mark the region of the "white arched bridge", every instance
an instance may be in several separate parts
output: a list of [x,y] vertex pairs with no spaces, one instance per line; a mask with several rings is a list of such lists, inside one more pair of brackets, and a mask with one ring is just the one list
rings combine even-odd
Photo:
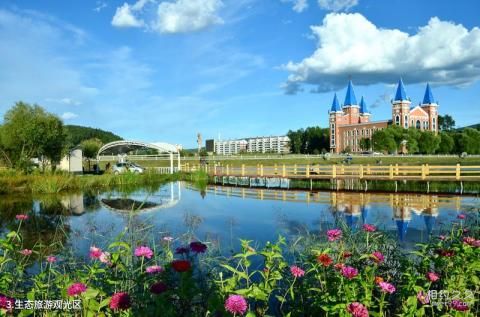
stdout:
[[[97,153],[97,161],[111,161],[118,160],[123,161],[129,156],[133,158],[136,156],[128,154],[141,149],[149,149],[157,151],[156,156],[163,156],[168,159],[169,157],[170,166],[163,169],[168,169],[169,174],[181,169],[180,152],[177,146],[163,142],[156,142],[150,143],[138,141],[121,140],[108,143],[102,146]],[[176,167],[174,163],[175,159],[177,160]]]

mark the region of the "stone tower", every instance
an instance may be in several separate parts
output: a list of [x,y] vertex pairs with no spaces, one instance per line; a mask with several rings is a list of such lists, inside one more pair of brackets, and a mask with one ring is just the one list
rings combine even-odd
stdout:
[[410,106],[411,102],[407,97],[402,79],[400,79],[397,88],[395,97],[392,103],[392,121],[394,125],[398,125],[404,128],[409,128],[410,114]]

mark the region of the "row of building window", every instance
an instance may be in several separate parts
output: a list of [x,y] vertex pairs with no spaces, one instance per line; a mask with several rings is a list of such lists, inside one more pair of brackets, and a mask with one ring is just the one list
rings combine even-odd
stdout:
[[[411,120],[411,124],[412,128],[414,125],[416,129],[421,129],[422,124],[420,120],[417,120],[415,123],[414,120]],[[425,130],[429,129],[429,122],[427,121],[422,121],[423,123],[423,129]],[[436,118],[432,118],[432,130],[435,131],[436,129]],[[408,128],[408,117],[409,116],[405,115],[404,120],[404,128]],[[395,120],[396,125],[400,125],[400,116],[398,115],[396,115]]]

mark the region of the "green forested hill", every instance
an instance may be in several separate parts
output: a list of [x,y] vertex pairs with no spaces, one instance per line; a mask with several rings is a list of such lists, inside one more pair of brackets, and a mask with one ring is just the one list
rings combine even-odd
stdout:
[[103,144],[118,140],[123,140],[120,136],[116,135],[111,132],[102,130],[97,128],[93,128],[74,125],[66,125],[65,129],[67,136],[67,141],[70,147],[74,147],[81,143],[84,140],[95,138],[101,140]]

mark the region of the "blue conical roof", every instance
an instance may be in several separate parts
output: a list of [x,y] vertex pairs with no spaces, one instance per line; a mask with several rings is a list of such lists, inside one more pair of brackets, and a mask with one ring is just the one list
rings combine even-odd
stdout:
[[331,111],[334,112],[341,112],[342,110],[342,109],[338,101],[338,99],[336,93],[334,95],[333,103],[332,101]]
[[363,114],[368,114],[369,112],[365,101],[363,95],[360,102],[360,113]]
[[433,96],[429,83],[427,83],[427,84],[423,101],[423,104],[431,104],[436,103]]
[[403,242],[406,236],[408,228],[409,222],[410,221],[404,220],[396,220],[397,230],[399,240]]
[[428,234],[431,234],[435,225],[436,219],[434,216],[428,215],[423,215],[427,231]]
[[368,214],[368,208],[367,206],[363,206],[361,209],[361,214],[362,220],[365,225],[366,221]]
[[402,79],[400,79],[398,83],[397,89],[394,101],[402,101],[407,100],[407,98],[404,85]]
[[350,80],[348,84],[345,100],[344,105],[346,107],[354,105],[358,105],[353,87],[352,81]]

